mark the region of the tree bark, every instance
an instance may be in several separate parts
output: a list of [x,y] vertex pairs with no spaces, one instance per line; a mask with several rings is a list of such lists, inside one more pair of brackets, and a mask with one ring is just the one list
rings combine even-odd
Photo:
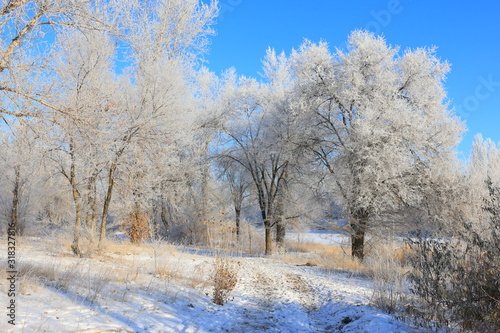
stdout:
[[73,145],[71,142],[70,147],[70,154],[71,160],[70,173],[69,178],[72,189],[72,193],[75,206],[75,219],[74,238],[72,243],[71,248],[74,254],[80,256],[82,255],[79,245],[80,232],[81,224],[81,211],[80,194],[78,190],[76,181],[75,164],[75,154]]
[[284,245],[286,233],[286,228],[285,224],[284,224],[281,216],[277,218],[276,225],[276,242],[279,247],[285,246]]
[[210,245],[211,238],[208,226],[208,219],[209,221],[208,212],[208,184],[209,170],[207,161],[208,159],[208,145],[209,143],[207,139],[204,145],[204,152],[203,150],[204,157],[204,163],[202,169],[201,197],[201,204],[200,221],[203,223],[207,223],[206,234],[206,238]]
[[90,228],[91,228],[92,236],[94,239],[96,237],[97,229],[97,196],[96,187],[94,186],[93,192],[93,197],[91,205]]
[[271,224],[272,211],[268,205],[267,210],[261,207],[261,212],[264,223],[265,231],[265,255],[270,255],[272,252],[272,222]]
[[96,184],[95,184],[97,176],[95,171],[89,179],[88,187],[87,208],[87,212],[85,220],[86,226],[90,228],[92,240],[93,241],[97,231],[96,228],[96,205],[97,201],[96,199],[97,193],[96,188]]
[[98,249],[101,250],[103,245],[106,238],[106,227],[108,214],[114,186],[114,176],[117,166],[115,162],[110,165],[108,176],[108,185],[107,192],[104,203],[103,207],[103,211],[101,219],[100,237],[99,238]]
[[169,222],[167,218],[167,209],[166,204],[164,199],[162,197],[161,202],[161,207],[160,216],[161,220],[164,225],[166,230],[166,234],[168,234],[170,230],[170,226]]
[[22,233],[20,227],[18,219],[19,203],[19,199],[20,177],[20,166],[18,165],[16,166],[15,167],[15,179],[13,193],[12,205],[11,212],[11,223],[14,227],[15,233],[16,235],[20,235]]
[[282,247],[284,244],[286,232],[286,228],[283,219],[283,199],[282,195],[278,194],[276,201],[275,213],[276,215],[275,219],[276,227],[276,239],[277,246]]
[[108,174],[108,185],[107,192],[104,203],[103,207],[103,211],[101,219],[101,224],[98,248],[99,252],[101,250],[104,244],[106,237],[106,233],[107,219],[114,186],[114,177],[119,161],[119,160],[134,136],[140,131],[140,127],[132,127],[129,131],[122,139],[123,145],[116,154],[114,159],[110,166]]
[[235,208],[235,219],[236,233],[237,239],[239,242],[240,236],[240,225],[241,213],[241,209]]
[[364,260],[364,253],[365,237],[366,229],[368,222],[369,215],[367,211],[361,208],[352,214],[351,219],[351,226],[352,230],[351,241],[351,255],[356,258],[360,260]]
[[270,225],[266,225],[265,228],[265,255],[270,255],[272,252],[272,242],[271,227]]
[[270,255],[272,251],[272,237],[271,232],[272,226],[271,222],[272,214],[272,209],[270,203],[266,198],[261,184],[256,181],[255,183],[258,191],[259,205],[261,212],[262,221],[263,221],[265,229],[265,254]]

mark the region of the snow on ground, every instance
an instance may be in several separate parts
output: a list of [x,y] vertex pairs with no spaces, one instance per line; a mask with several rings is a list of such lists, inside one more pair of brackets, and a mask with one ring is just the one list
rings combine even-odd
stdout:
[[336,245],[347,246],[350,244],[350,240],[348,236],[337,233],[334,233],[326,231],[316,231],[312,232],[288,232],[286,235],[286,239],[294,242],[303,243],[313,243],[329,245]]
[[[282,262],[278,256],[269,258],[259,257],[232,257],[238,272],[239,281],[231,295],[231,300],[222,307],[211,302],[213,288],[211,278],[214,258],[209,253],[197,254],[182,248],[166,248],[159,245],[145,245],[131,252],[111,253],[95,258],[77,259],[66,252],[53,252],[54,245],[43,239],[25,239],[17,254],[23,266],[30,272],[18,281],[18,290],[22,292],[15,298],[18,305],[15,330],[2,319],[0,331],[6,332],[270,332],[417,332],[417,330],[370,306],[372,282],[365,278],[352,276],[347,273],[328,273],[319,267],[299,266],[292,262]],[[7,304],[6,292],[2,292],[0,304]],[[6,279],[1,278],[0,289],[6,290]],[[37,282],[35,276],[42,276],[42,282]],[[2,270],[6,272],[4,260]]]

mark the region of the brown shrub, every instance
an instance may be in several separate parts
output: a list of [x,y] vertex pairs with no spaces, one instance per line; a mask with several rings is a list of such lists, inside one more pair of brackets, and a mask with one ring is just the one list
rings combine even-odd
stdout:
[[140,210],[136,210],[129,214],[127,218],[127,223],[129,226],[129,237],[132,243],[138,243],[143,241],[150,237],[150,233],[149,218],[148,214]]
[[237,275],[237,271],[235,263],[225,258],[220,257],[216,257],[214,265],[214,273],[213,277],[214,283],[213,302],[218,305],[224,305],[229,299],[229,295],[231,291],[235,288],[238,279]]

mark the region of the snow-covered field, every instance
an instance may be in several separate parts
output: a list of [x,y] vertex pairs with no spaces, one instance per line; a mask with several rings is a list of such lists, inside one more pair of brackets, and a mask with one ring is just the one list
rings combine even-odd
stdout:
[[[261,332],[419,332],[371,305],[372,285],[371,280],[346,273],[328,273],[319,267],[302,266],[281,260],[282,256],[264,257],[231,257],[238,274],[238,282],[228,303],[223,306],[212,304],[213,285],[212,280],[214,257],[208,253],[198,254],[185,248],[157,244],[110,246],[106,254],[98,257],[78,259],[72,256],[67,249],[59,250],[57,241],[27,237],[19,247],[17,254],[21,276],[18,280],[16,302],[17,306],[15,330],[3,317],[0,327],[2,332]],[[4,275],[0,275],[1,305],[7,304],[7,282]],[[2,274],[6,274],[5,261],[2,261]]]

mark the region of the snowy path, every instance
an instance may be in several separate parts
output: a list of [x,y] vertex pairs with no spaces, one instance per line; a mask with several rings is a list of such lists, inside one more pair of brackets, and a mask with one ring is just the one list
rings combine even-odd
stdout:
[[265,331],[270,332],[406,332],[405,326],[379,311],[368,306],[371,293],[369,281],[359,278],[350,278],[345,274],[330,275],[320,272],[316,267],[296,266],[292,264],[259,258],[249,258],[243,262],[240,272],[240,283],[234,294],[240,298],[241,316],[228,327],[224,331],[231,332]]

